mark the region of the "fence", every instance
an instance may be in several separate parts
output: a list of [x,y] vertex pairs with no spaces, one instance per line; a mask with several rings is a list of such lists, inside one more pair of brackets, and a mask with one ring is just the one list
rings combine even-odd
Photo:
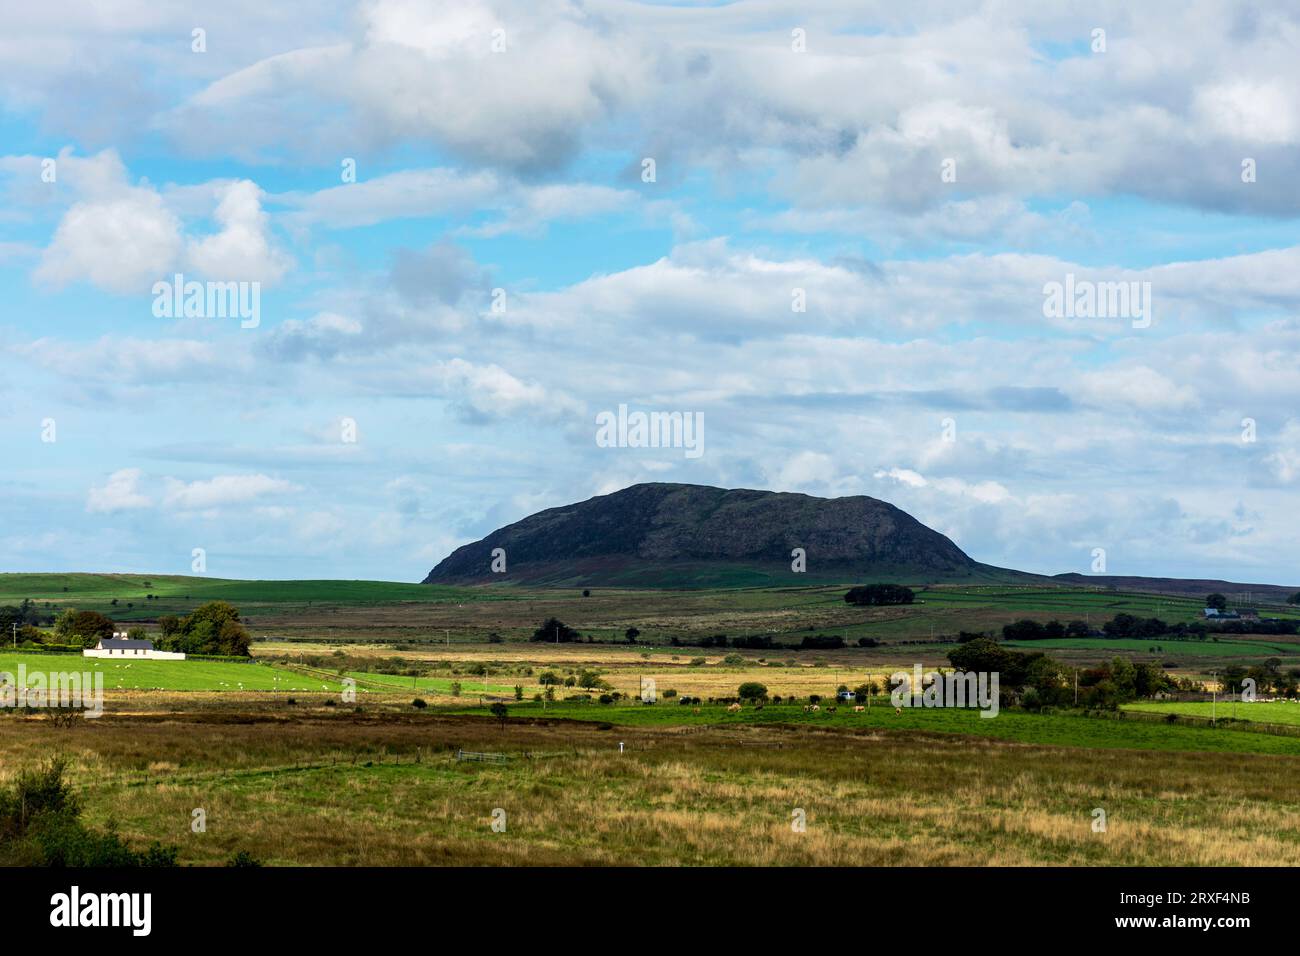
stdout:
[[458,750],[456,756],[457,761],[469,761],[493,763],[505,763],[509,761],[509,756],[505,754],[474,752]]

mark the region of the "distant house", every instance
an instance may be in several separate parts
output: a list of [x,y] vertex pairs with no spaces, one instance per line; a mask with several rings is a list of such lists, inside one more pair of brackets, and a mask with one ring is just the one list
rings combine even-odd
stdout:
[[120,634],[115,632],[112,638],[105,639],[101,638],[94,647],[83,650],[83,656],[98,658],[113,658],[166,660],[185,660],[185,654],[180,652],[168,652],[156,650],[151,640],[126,638],[125,633]]
[[1203,614],[1205,618],[1215,620],[1236,620],[1241,617],[1236,610],[1220,610],[1216,608],[1207,607],[1203,609]]

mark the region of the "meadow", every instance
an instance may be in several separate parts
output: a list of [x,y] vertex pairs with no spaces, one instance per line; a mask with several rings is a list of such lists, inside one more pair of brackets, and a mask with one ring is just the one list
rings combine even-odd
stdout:
[[255,662],[245,663],[194,660],[176,661],[119,661],[103,658],[87,658],[74,654],[28,653],[0,652],[0,672],[16,675],[21,664],[28,673],[62,671],[104,675],[104,690],[244,691],[327,692],[337,693],[343,688],[339,681],[304,674]]
[[[0,713],[0,779],[58,753],[68,757],[91,823],[116,826],[130,840],[175,842],[185,864],[220,864],[240,849],[274,865],[572,865],[1287,864],[1300,840],[1300,802],[1291,783],[1300,768],[1300,736],[1269,726],[1300,724],[1300,704],[1239,705],[1239,720],[1199,721],[1209,704],[1142,703],[1115,714],[1002,712],[989,719],[972,710],[894,708],[880,695],[860,714],[847,704],[813,713],[785,703],[731,710],[706,700],[733,696],[742,681],[761,681],[772,695],[823,698],[917,664],[942,666],[959,630],[994,630],[1019,618],[1103,621],[1120,612],[1194,621],[1200,601],[1072,587],[963,586],[926,588],[909,607],[862,608],[845,605],[842,586],[659,591],[433,587],[383,582],[258,582],[134,575],[0,575],[0,604],[31,598],[45,614],[76,606],[149,628],[158,617],[222,598],[238,605],[254,637],[254,661],[114,661],[26,651],[0,650],[0,671],[99,670],[105,674],[105,716],[64,727],[41,714]],[[1300,665],[1300,640],[1225,634],[1217,641],[1075,639],[1018,643],[1080,668],[1116,656],[1161,662],[1173,673],[1204,678],[1226,663]],[[873,636],[879,646],[830,650],[674,646],[714,635],[766,635],[791,646],[810,635]],[[557,644],[527,639],[552,614],[596,640]],[[556,686],[556,701],[535,701],[544,673],[576,682],[584,670],[598,672],[601,689]],[[502,765],[457,762],[459,749],[505,754]],[[659,704],[632,702],[646,679],[656,682]],[[207,812],[207,833],[189,830],[194,808]],[[1098,807],[1109,816],[1105,834],[1090,827]],[[509,817],[505,833],[489,826],[498,807]],[[667,690],[707,701],[682,707]],[[356,700],[342,697],[345,678],[356,682]],[[489,713],[493,702],[506,703],[505,720]],[[601,692],[625,695],[602,705]],[[808,826],[791,829],[797,810]]]
[[[715,725],[688,732],[673,726],[617,726],[567,720],[509,721],[430,714],[382,715],[341,713],[268,721],[209,721],[201,714],[168,720],[105,719],[62,730],[37,720],[0,719],[0,747],[10,758],[0,773],[58,752],[70,757],[74,778],[85,782],[86,819],[142,844],[155,839],[178,845],[182,864],[218,865],[241,849],[269,864],[330,865],[1290,865],[1300,840],[1299,756],[1139,750],[1117,761],[1112,750],[1058,747],[877,728],[855,733],[810,727]],[[457,749],[504,753],[504,764],[457,762]],[[206,832],[190,830],[195,808],[206,813]],[[1106,813],[1106,832],[1091,829],[1097,808]]]
[[[53,615],[65,607],[99,611],[122,623],[154,621],[161,614],[183,614],[207,600],[227,600],[239,607],[256,639],[281,643],[472,644],[485,644],[493,633],[506,642],[526,641],[541,621],[554,615],[599,642],[620,642],[628,626],[638,628],[642,645],[668,646],[674,637],[687,641],[713,635],[771,635],[778,643],[797,644],[809,634],[839,635],[851,644],[864,637],[886,642],[934,640],[963,631],[995,631],[1018,619],[1081,621],[1097,626],[1120,612],[1178,622],[1196,621],[1203,602],[1186,598],[1075,587],[965,585],[935,586],[920,591],[913,606],[873,608],[853,607],[842,601],[846,585],[682,590],[634,590],[610,589],[528,588],[506,584],[463,587],[360,581],[239,581],[190,576],[63,574],[0,574],[0,605],[32,599],[42,613]],[[1272,616],[1300,618],[1300,608],[1283,606],[1267,608]],[[1300,645],[1279,653],[1300,653]],[[1079,647],[1071,651],[1105,650]]]
[[1125,705],[1124,710],[1158,714],[1176,714],[1208,720],[1227,721],[1239,721],[1258,724],[1277,724],[1287,726],[1300,726],[1300,701],[1262,701],[1246,702],[1225,697],[1217,701],[1167,702],[1138,702]]

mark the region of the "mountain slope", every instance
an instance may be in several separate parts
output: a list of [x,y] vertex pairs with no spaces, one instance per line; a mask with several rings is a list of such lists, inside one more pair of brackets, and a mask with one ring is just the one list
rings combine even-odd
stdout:
[[[824,499],[800,494],[724,489],[700,485],[645,483],[574,504],[542,511],[456,550],[429,573],[424,583],[501,582],[582,586],[690,587],[837,582],[866,579],[920,583],[1039,580],[1035,577],[976,563],[946,537],[885,502],[865,496]],[[506,574],[491,573],[492,551],[498,547],[506,550]],[[791,572],[791,550],[806,549],[807,573]]]

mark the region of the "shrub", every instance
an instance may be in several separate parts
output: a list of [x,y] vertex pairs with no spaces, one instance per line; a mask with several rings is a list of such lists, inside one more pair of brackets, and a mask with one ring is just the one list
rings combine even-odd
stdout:
[[420,698],[415,698],[412,702],[412,706],[417,709],[421,710],[427,708],[427,703],[424,699]]
[[761,683],[751,681],[742,683],[738,689],[738,697],[742,700],[758,700],[766,698],[768,690],[766,686]]
[[609,693],[603,693],[598,697],[599,703],[607,705],[612,703],[614,699]]

